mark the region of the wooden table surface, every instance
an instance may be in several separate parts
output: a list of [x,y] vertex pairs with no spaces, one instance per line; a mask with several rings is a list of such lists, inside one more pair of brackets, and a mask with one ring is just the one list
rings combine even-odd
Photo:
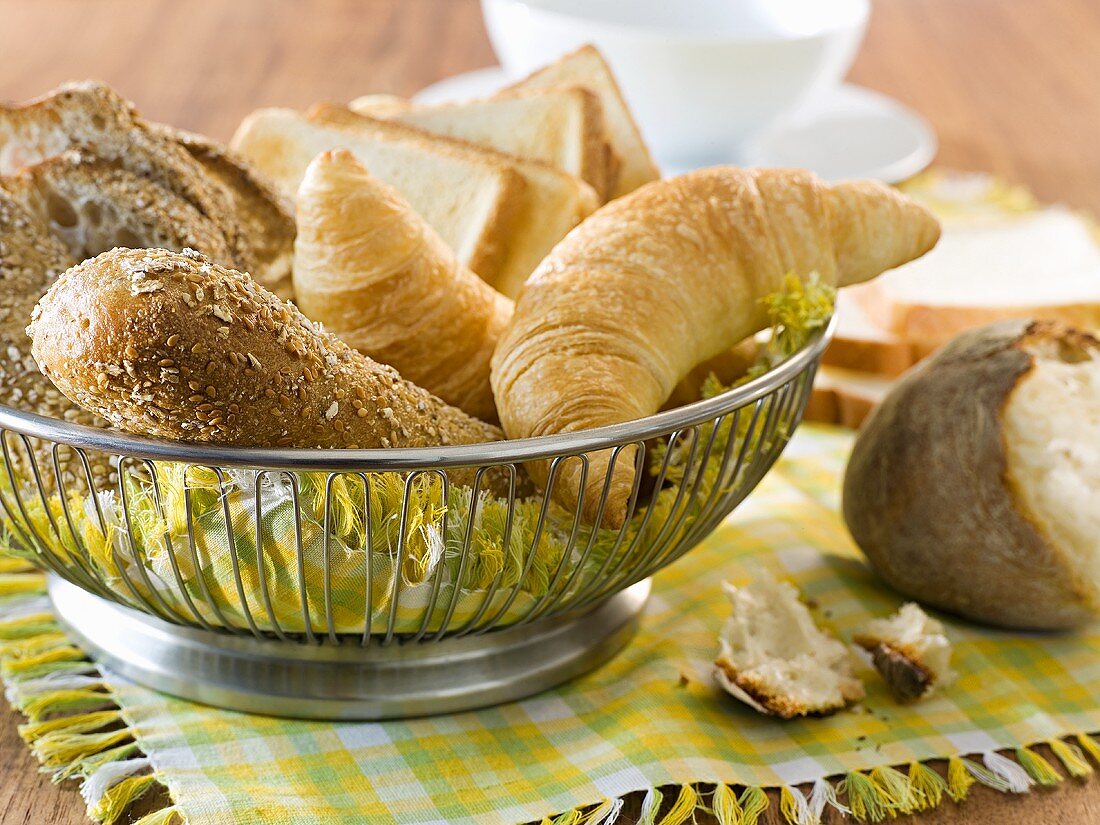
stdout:
[[[321,99],[342,101],[366,92],[410,93],[433,80],[494,62],[474,0],[136,0],[0,0],[0,100],[18,100],[37,95],[68,79],[105,79],[137,103],[146,116],[225,139],[251,108],[269,105],[302,107]],[[923,113],[936,126],[941,142],[938,163],[961,168],[988,170],[1029,186],[1043,199],[1100,211],[1100,1],[1091,0],[876,0],[869,35],[850,78],[892,95]],[[1028,822],[1034,825],[1100,823],[1100,782],[1067,784],[1011,800],[979,786],[965,807],[951,805],[905,821],[940,825]],[[5,707],[0,712],[0,824],[84,823],[80,798],[72,785],[57,788],[40,775],[15,733],[16,716]]]

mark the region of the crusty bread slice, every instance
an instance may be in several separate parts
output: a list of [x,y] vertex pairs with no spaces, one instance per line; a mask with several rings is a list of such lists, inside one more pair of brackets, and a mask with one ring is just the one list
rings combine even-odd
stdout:
[[239,262],[258,282],[283,299],[291,298],[291,266],[295,233],[294,213],[290,201],[277,191],[274,185],[242,157],[225,146],[204,136],[150,122],[149,127],[184,147],[203,168],[208,177],[220,184],[226,190],[237,221],[249,238],[248,259]]
[[606,202],[618,181],[619,160],[611,148],[600,99],[594,92],[579,86],[517,91],[511,96],[429,106],[399,105],[391,97],[374,95],[352,101],[349,108],[360,114],[399,121],[437,134],[458,138],[522,157],[545,162],[586,181],[595,189],[602,202]]
[[904,266],[851,293],[851,299],[887,333],[911,344],[923,355],[947,342],[965,330],[1002,319],[1026,317],[1061,321],[1091,330],[1100,327],[1100,250],[1089,222],[1064,207],[1051,207],[1033,213],[946,232],[937,248],[924,258]]
[[218,262],[231,263],[236,259],[222,229],[185,199],[156,182],[127,170],[120,164],[71,149],[22,169],[15,175],[0,178],[0,187],[45,225],[53,236],[65,245],[73,262],[79,262],[115,247],[181,249],[190,248],[203,252]]
[[[439,136],[405,124],[359,115],[344,106],[320,103],[307,113],[308,120],[377,142],[442,146],[452,151],[465,153],[510,170],[520,176],[525,184],[515,207],[514,221],[500,239],[504,254],[497,272],[470,267],[501,293],[514,298],[529,275],[557,242],[600,205],[595,191],[582,180],[540,161],[530,160],[483,147],[458,139]],[[421,193],[421,201],[440,197],[440,181],[417,176],[410,188]],[[397,183],[397,187],[419,212],[418,203]],[[385,180],[374,168],[369,159],[360,157],[375,176]]]
[[586,45],[497,93],[496,97],[508,97],[531,90],[568,85],[579,85],[592,91],[598,96],[602,105],[612,149],[618,157],[621,164],[618,181],[611,193],[611,197],[618,197],[660,177],[660,173],[633,118],[610,68],[598,50],[593,45]]
[[[286,109],[260,109],[248,116],[239,127],[230,145],[273,180],[292,199],[309,163],[322,152],[343,147],[353,152],[375,177],[395,187],[441,236],[461,262],[488,280],[499,275],[504,259],[505,245],[519,219],[527,183],[515,169],[484,153],[432,136],[421,138],[420,133],[396,124],[389,131],[340,128]],[[393,134],[396,129],[411,130],[398,137]]]
[[142,120],[133,105],[110,87],[100,82],[85,81],[63,85],[48,94],[18,105],[0,107],[0,174],[12,174],[21,168],[56,156],[69,149],[76,149],[117,164],[126,170],[156,183],[187,201],[222,230],[230,244],[237,265],[243,266],[252,262],[251,237],[238,222],[229,193],[180,145]]

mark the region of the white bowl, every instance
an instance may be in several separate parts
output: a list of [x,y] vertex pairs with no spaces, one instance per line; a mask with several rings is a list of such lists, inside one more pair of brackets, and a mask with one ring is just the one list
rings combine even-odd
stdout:
[[594,43],[609,61],[649,143],[660,161],[675,165],[726,161],[736,146],[817,95],[837,85],[849,69],[864,34],[870,7],[869,0],[480,0],[490,40],[506,72],[515,79],[584,44]]

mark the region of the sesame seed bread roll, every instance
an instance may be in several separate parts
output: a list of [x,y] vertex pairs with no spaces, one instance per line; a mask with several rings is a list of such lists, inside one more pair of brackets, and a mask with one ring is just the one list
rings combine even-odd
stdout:
[[[657,412],[680,380],[698,364],[725,351],[770,323],[762,298],[779,290],[787,273],[806,278],[815,271],[824,283],[840,286],[859,282],[920,256],[934,245],[940,232],[936,219],[925,209],[884,185],[860,181],[828,185],[808,171],[717,167],[646,185],[596,211],[561,241],[528,280],[517,301],[513,318],[493,357],[491,379],[502,424],[510,439],[578,431],[637,419]],[[565,507],[575,507],[582,498],[586,517],[595,520],[610,461],[610,453],[589,455],[589,471],[582,491],[580,462],[563,464],[553,494]],[[635,478],[633,450],[625,450],[615,462],[603,524],[621,525]],[[527,468],[539,483],[547,480],[547,464],[542,462]]]
[[472,415],[489,421],[497,418],[489,377],[489,361],[500,335],[512,316],[513,303],[459,262],[439,236],[394,188],[377,179],[347,149],[321,153],[308,167],[297,196],[298,224],[292,284],[297,303],[303,312],[357,350],[397,369],[403,376]]
[[136,250],[114,249],[68,270],[39,302],[28,331],[33,340],[32,352],[45,373],[65,395],[127,432],[176,440],[253,447],[283,446],[334,448],[406,447],[474,443],[499,440],[500,430],[469,416],[401,378],[393,368],[376,363],[318,328],[297,310],[257,284],[249,275],[218,266],[194,251]]

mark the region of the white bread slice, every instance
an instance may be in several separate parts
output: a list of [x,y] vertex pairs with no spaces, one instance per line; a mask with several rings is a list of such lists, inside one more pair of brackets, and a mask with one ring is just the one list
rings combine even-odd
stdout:
[[822,364],[887,377],[897,377],[912,366],[926,353],[919,347],[884,329],[874,322],[858,299],[858,292],[867,286],[863,284],[845,288],[838,293],[836,311],[838,318],[837,332],[822,357]]
[[440,234],[461,262],[485,278],[497,277],[505,257],[505,241],[510,237],[525,200],[525,179],[513,168],[481,153],[440,140],[422,139],[417,135],[406,135],[399,138],[365,132],[354,132],[306,119],[304,115],[285,109],[260,109],[244,118],[230,145],[271,178],[287,196],[293,199],[309,162],[326,150],[349,148],[377,178],[397,188],[419,214]]
[[818,371],[804,417],[808,421],[837,425],[857,429],[874,408],[883,400],[895,383],[892,379],[857,371],[825,366]]
[[945,232],[936,248],[922,259],[885,274],[851,294],[851,300],[888,333],[914,345],[922,354],[935,349],[967,329],[1010,317],[1060,321],[1086,329],[1100,328],[1100,249],[1089,222],[1064,207],[1050,207],[1040,211]]
[[433,133],[466,140],[490,148],[550,164],[589,183],[605,203],[618,179],[619,161],[610,146],[601,102],[595,93],[579,86],[520,91],[506,97],[427,106],[402,105],[389,96],[374,95],[352,101],[348,107],[359,114],[402,122]]
[[[405,124],[358,115],[345,107],[331,104],[319,104],[306,113],[309,121],[374,141],[387,142],[438,143],[499,164],[520,176],[525,185],[513,207],[513,214],[508,233],[499,239],[505,253],[495,273],[470,267],[498,291],[509,297],[515,297],[530,274],[555,244],[600,204],[597,194],[587,183],[550,165],[485,148],[462,140],[435,135]],[[439,196],[440,182],[430,178],[417,181],[425,199]],[[397,187],[419,212],[419,207],[401,187]],[[361,158],[372,172],[370,159]]]
[[530,90],[567,85],[579,85],[594,92],[600,99],[611,145],[621,164],[618,181],[611,194],[612,198],[626,194],[644,184],[660,177],[660,173],[646,145],[610,68],[598,50],[593,45],[586,45],[497,93],[496,97],[507,97]]
[[375,93],[358,97],[348,104],[349,108],[360,114],[381,118],[386,118],[414,108],[414,105],[411,100],[396,95],[381,93]]

